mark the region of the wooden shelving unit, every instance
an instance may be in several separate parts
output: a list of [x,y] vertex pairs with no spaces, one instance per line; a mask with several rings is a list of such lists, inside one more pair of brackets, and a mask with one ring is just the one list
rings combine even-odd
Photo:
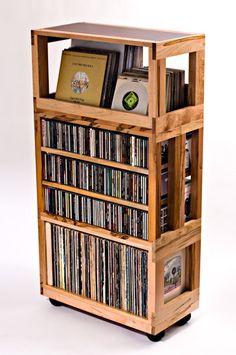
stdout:
[[[198,307],[199,301],[201,223],[202,150],[203,136],[204,46],[205,37],[201,34],[196,35],[185,33],[82,23],[73,24],[35,30],[32,31],[33,87],[36,155],[39,238],[40,272],[40,282],[41,294],[57,302],[63,303],[141,331],[147,333],[150,339],[156,341],[162,337],[165,329],[179,321],[186,322],[190,313]],[[148,83],[149,101],[149,112],[146,116],[55,100],[49,90],[48,44],[65,39],[82,39],[147,47],[149,56],[149,79]],[[148,255],[147,270],[148,283],[147,292],[147,316],[143,317],[61,289],[48,284],[45,222],[51,223],[146,251]],[[143,168],[42,146],[41,123],[42,118],[59,120],[65,122],[148,138],[148,169]],[[148,201],[147,205],[52,182],[44,181],[42,171],[42,153],[53,154],[148,176]],[[144,240],[125,234],[113,232],[103,228],[47,213],[45,210],[44,191],[45,186],[55,187],[82,195],[142,210],[148,212],[148,240]],[[166,57],[188,53],[189,64],[188,106],[171,112],[166,113]],[[164,266],[165,258],[186,248],[186,291],[168,302],[164,302]],[[168,231],[160,234],[161,186],[161,142],[168,140]],[[185,142],[187,132],[192,132],[191,153],[192,157],[191,176],[191,217],[187,223],[184,218],[185,160]]]

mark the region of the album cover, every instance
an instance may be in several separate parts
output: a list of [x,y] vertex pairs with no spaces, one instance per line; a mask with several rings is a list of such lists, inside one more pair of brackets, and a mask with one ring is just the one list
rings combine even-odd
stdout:
[[66,101],[70,101],[93,106],[100,106],[101,98],[107,63],[107,55],[94,53],[87,53],[76,51],[63,50],[60,69],[55,98]]
[[148,107],[148,80],[144,78],[124,76],[119,76],[117,82],[111,108],[117,110],[124,111],[146,115]]
[[184,291],[185,287],[185,250],[182,250],[169,257],[165,259],[164,266],[164,301],[167,302],[179,295]]

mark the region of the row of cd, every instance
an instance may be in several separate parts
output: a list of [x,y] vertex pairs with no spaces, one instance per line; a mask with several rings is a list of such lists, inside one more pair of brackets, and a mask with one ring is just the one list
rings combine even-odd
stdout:
[[72,186],[82,189],[88,190],[114,197],[144,204],[148,204],[148,177],[144,175],[116,169],[100,165],[90,163],[55,155],[43,153],[42,159],[43,167],[43,179],[61,184]]
[[103,303],[132,313],[136,315],[146,317],[147,315],[147,289],[148,285],[147,272],[147,260],[148,256],[146,251],[83,233],[53,224],[46,223],[46,240],[48,264],[48,284],[65,290]]
[[89,127],[67,123],[54,120],[48,120],[42,119],[42,146],[63,150],[83,155],[109,160],[140,167],[147,168],[148,164],[148,139],[144,137],[139,137],[132,135],[125,134]]
[[96,199],[66,191],[49,187],[44,187],[45,208],[46,212],[100,227],[116,232],[126,234],[146,240],[148,240],[148,213],[144,211]]

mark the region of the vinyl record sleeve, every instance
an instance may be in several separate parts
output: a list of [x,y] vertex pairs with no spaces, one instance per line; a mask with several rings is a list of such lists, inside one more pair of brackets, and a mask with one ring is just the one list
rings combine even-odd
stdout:
[[148,89],[147,91],[148,81],[143,78],[137,78],[125,76],[120,76],[117,81],[116,87],[113,99],[112,105],[112,109],[129,112],[142,114],[145,115],[147,114],[148,104]]
[[186,253],[185,249],[184,249],[166,258],[164,262],[164,302],[167,302],[179,295],[184,291],[185,287],[185,278],[186,272],[185,268],[186,262]]
[[106,68],[107,62],[107,55],[80,52],[64,50],[62,56],[59,75],[56,92],[56,99],[67,101],[70,101],[93,106],[99,106],[100,104]]

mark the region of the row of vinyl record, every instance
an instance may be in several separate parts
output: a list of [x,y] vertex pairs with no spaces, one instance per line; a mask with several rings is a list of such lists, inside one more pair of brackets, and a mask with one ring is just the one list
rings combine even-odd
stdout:
[[82,189],[88,190],[114,197],[144,204],[148,204],[148,176],[144,175],[116,169],[104,166],[68,158],[57,155],[43,153],[42,157],[43,167],[43,179],[61,184],[72,186]]
[[148,139],[146,138],[104,130],[61,122],[54,120],[48,120],[42,119],[42,146],[63,150],[83,155],[109,160],[140,167],[147,168],[148,164],[147,156],[148,146]]
[[49,187],[44,187],[45,208],[46,212],[100,227],[116,232],[126,234],[146,240],[148,240],[148,213],[144,211],[96,199],[66,191]]
[[147,269],[147,252],[143,250],[104,239],[59,226],[54,224],[46,223],[45,227],[46,233],[47,261],[47,266],[48,284],[53,286],[103,303],[132,313],[139,316],[147,317],[147,290],[148,286]]
[[[146,114],[148,110],[148,75],[149,67],[133,67],[128,70],[124,71],[118,78],[114,95],[112,106],[113,109],[126,110],[123,106],[122,99],[125,94],[131,91],[135,93],[139,99],[135,107],[132,111],[137,113]],[[187,86],[185,83],[185,71],[178,69],[166,68],[166,110],[167,112],[179,109],[187,105]]]

